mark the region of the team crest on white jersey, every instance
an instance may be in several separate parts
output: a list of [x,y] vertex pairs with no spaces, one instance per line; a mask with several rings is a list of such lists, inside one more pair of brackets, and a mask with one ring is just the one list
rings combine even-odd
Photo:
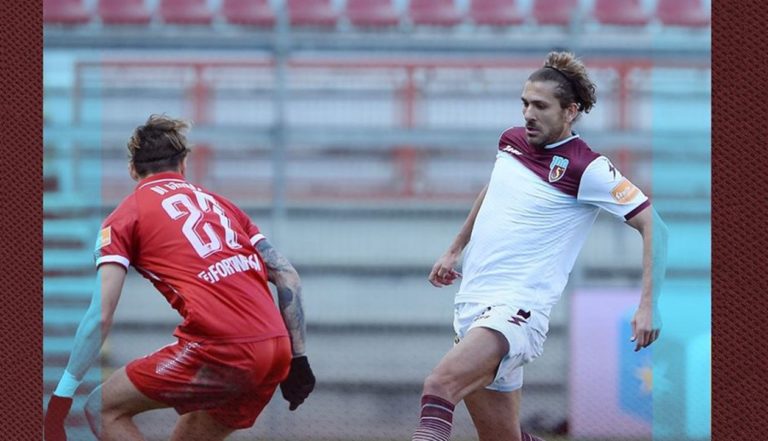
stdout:
[[548,180],[552,183],[560,180],[564,175],[569,163],[569,160],[560,156],[554,156],[550,164],[550,172],[548,176]]

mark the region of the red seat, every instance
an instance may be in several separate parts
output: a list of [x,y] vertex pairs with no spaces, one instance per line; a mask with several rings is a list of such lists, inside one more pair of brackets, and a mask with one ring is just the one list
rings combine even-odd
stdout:
[[399,14],[395,9],[391,0],[347,0],[346,7],[346,14],[352,25],[360,27],[389,27],[398,25],[400,20]]
[[129,24],[142,25],[150,23],[151,18],[150,13],[146,7],[143,0],[99,0],[98,12],[103,24],[113,25]]
[[639,0],[595,0],[594,15],[598,22],[608,25],[629,26],[643,26],[647,24],[651,18],[643,11]]
[[206,0],[161,0],[159,9],[160,15],[165,23],[189,25],[207,25],[211,24],[213,16],[212,12],[208,9]]
[[223,16],[228,23],[242,25],[265,27],[274,27],[276,18],[268,0],[223,0],[221,10]]
[[478,25],[505,26],[518,25],[523,24],[525,20],[525,16],[519,12],[516,0],[472,0],[470,4],[469,14],[473,22]]
[[333,8],[330,0],[287,0],[287,8],[290,25],[295,26],[322,27],[331,28],[335,27],[338,18],[338,14]]
[[44,23],[49,24],[74,25],[83,24],[89,22],[91,18],[91,14],[86,9],[82,0],[44,0],[43,8],[44,16]]
[[567,26],[571,23],[575,11],[578,4],[578,0],[534,0],[532,14],[536,22],[540,25],[550,25]]
[[662,24],[672,26],[697,27],[706,27],[710,25],[711,19],[711,14],[706,10],[701,0],[659,0],[656,11],[656,15]]
[[413,23],[417,25],[427,25],[449,27],[457,25],[462,21],[462,17],[455,6],[453,0],[410,0],[409,7],[409,14]]

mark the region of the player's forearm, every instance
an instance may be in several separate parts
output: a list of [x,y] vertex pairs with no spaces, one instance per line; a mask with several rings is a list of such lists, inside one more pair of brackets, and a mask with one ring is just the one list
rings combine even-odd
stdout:
[[477,216],[481,207],[488,188],[487,184],[477,197],[460,231],[450,246],[449,251],[455,254],[461,253],[468,243],[470,239],[472,230]]
[[81,382],[87,371],[97,359],[105,337],[111,324],[103,322],[100,307],[97,303],[92,303],[79,325],[76,333],[72,352],[65,370]]
[[279,308],[289,334],[292,345],[292,351],[294,356],[299,356],[305,354],[306,321],[305,323],[300,280],[297,273],[294,270],[293,274],[285,274],[276,280],[277,295]]
[[654,213],[653,222],[642,231],[643,243],[643,271],[642,292],[640,302],[640,306],[653,307],[657,306],[666,272],[667,264],[667,253],[669,232],[667,227],[658,215]]
[[298,273],[288,260],[277,251],[265,238],[256,243],[256,248],[268,269],[269,280],[274,284],[277,290],[278,303],[281,314],[289,333],[292,345],[293,356],[299,356],[305,354],[305,344],[306,326],[302,302],[301,283]]

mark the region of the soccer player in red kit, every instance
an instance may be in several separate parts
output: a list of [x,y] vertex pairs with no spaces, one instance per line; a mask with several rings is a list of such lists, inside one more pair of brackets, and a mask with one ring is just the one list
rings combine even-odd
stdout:
[[[299,276],[289,262],[273,248],[249,217],[232,202],[185,180],[184,175],[188,150],[185,134],[187,123],[155,114],[135,130],[129,142],[130,174],[139,184],[104,221],[96,246],[96,263],[100,284],[76,333],[73,351],[64,374],[49,403],[45,420],[46,441],[66,440],[64,424],[75,391],[95,359],[108,333],[129,265],[149,280],[184,320],[173,333],[179,341],[129,363],[115,372],[89,396],[85,409],[92,431],[101,440],[144,440],[132,417],[147,410],[172,407],[181,415],[170,439],[220,441],[235,430],[251,427],[279,385],[292,411],[305,400],[314,387],[315,380],[305,354],[305,326]],[[274,304],[267,281],[277,287],[279,310]]]

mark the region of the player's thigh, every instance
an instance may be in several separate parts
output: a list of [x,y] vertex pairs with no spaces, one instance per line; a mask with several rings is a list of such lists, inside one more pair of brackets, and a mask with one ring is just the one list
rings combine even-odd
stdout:
[[502,358],[509,352],[509,344],[504,336],[500,332],[487,328],[478,327],[470,330],[462,341],[454,346],[438,364],[430,376],[433,380],[447,382],[459,399],[475,389],[489,385],[493,380]]
[[153,400],[141,393],[132,383],[125,372],[126,368],[122,367],[116,371],[100,386],[91,394],[86,405],[86,410],[90,419],[99,417],[114,419],[124,415],[131,416],[148,410],[168,407],[167,405]]
[[519,414],[521,398],[521,389],[510,392],[502,392],[486,389],[480,389],[464,397],[464,401],[478,433],[479,441],[518,441],[520,436],[520,429]]
[[224,425],[203,410],[187,413],[180,416],[173,433],[171,437],[171,441],[219,441],[223,440],[230,434],[236,430],[232,428]]

